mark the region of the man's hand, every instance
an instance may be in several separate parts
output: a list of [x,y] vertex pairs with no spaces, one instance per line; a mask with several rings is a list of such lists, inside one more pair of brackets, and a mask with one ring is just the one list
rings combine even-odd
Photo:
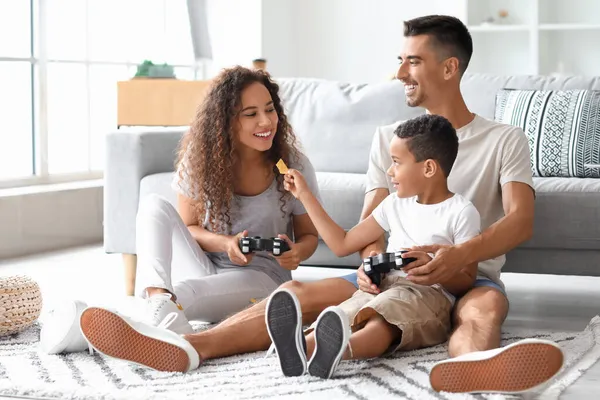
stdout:
[[244,266],[250,263],[254,255],[252,253],[244,255],[241,250],[239,244],[239,239],[248,236],[248,230],[243,231],[234,236],[228,236],[227,238],[228,242],[226,247],[228,256],[231,262],[237,265]]
[[288,270],[296,270],[301,262],[300,256],[298,254],[297,247],[295,243],[289,239],[287,235],[283,234],[279,234],[278,237],[286,241],[290,249],[290,250],[285,252],[280,255],[275,257],[280,266]]
[[411,263],[402,269],[408,274],[407,279],[417,284],[426,285],[438,284],[448,280],[455,274],[467,265],[467,256],[460,247],[444,245],[430,245],[428,246],[419,246],[411,248],[409,252],[405,253],[405,257],[417,257],[413,254],[418,254],[418,252],[430,253],[434,253],[435,257],[430,261],[424,264],[417,262]]
[[403,266],[403,270],[406,271],[410,268],[411,269],[426,265],[427,263],[431,262],[432,258],[424,251],[414,249],[411,249],[405,253],[403,253],[403,258],[415,258],[415,260],[411,262],[404,267]]
[[287,173],[284,176],[284,188],[291,193],[295,198],[299,199],[302,194],[306,192],[310,192],[310,190],[303,175],[298,171],[294,169],[289,169]]
[[[361,264],[357,271],[357,282],[359,286],[359,289],[367,293],[375,294],[379,294],[381,291],[377,285],[373,284],[371,280],[364,271],[364,265]],[[378,255],[378,253],[372,250],[369,254],[370,257]]]

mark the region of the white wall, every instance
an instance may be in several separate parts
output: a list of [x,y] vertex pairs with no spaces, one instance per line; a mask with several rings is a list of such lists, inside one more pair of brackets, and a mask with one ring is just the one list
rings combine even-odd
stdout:
[[309,77],[358,82],[375,82],[387,79],[395,72],[397,65],[397,56],[402,46],[404,20],[434,13],[454,15],[463,19],[466,13],[465,0],[422,0],[418,1],[402,0],[207,0],[208,27],[212,42],[213,58],[207,75],[212,76],[222,68],[238,64],[250,66],[252,59],[263,57],[268,60],[267,68],[275,77]]
[[212,44],[213,59],[209,66],[208,76],[212,76],[222,68],[239,64],[240,65],[250,66],[253,59],[261,57],[262,49],[261,39],[262,35],[262,0],[207,0],[208,28]]
[[263,0],[262,23],[262,53],[269,60],[268,69],[278,76],[299,76],[358,82],[374,82],[387,79],[395,72],[397,65],[397,57],[402,45],[404,20],[429,14],[450,14],[464,19],[465,9],[463,0],[423,0],[417,1],[397,0]]
[[0,190],[0,260],[7,258],[27,255],[47,251],[102,242],[103,234],[103,191],[102,180],[95,181],[80,182],[25,188],[6,189]]

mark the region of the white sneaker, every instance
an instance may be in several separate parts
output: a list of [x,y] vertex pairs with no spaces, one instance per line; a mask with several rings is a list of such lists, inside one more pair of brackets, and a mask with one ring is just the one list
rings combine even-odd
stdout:
[[84,302],[77,300],[70,300],[61,303],[54,308],[50,310],[45,319],[40,334],[40,350],[47,354],[53,354],[77,352],[85,351],[88,347],[88,344],[80,330],[79,323],[80,317],[87,306]]
[[180,335],[166,328],[172,318],[177,316],[173,314],[168,315],[163,323],[156,326],[141,322],[105,309],[90,307],[83,312],[80,319],[81,332],[93,348],[100,353],[112,357],[128,361],[162,371],[185,372],[195,369],[199,366],[200,359],[198,354],[191,344]]
[[272,342],[271,346],[267,352],[267,358],[275,349],[278,356],[282,373],[286,376],[300,376],[305,374],[307,370],[306,349],[306,343],[302,328],[302,314],[299,302],[295,294],[291,291],[287,289],[278,289],[272,293],[267,302],[265,314],[265,320],[268,332]]
[[310,375],[319,377],[324,379],[328,379],[332,377],[347,348],[351,334],[350,324],[347,316],[341,308],[337,306],[329,306],[321,313],[317,319],[314,332],[315,346],[312,356],[308,363],[308,371]]
[[439,391],[462,393],[491,393],[516,394],[534,391],[554,377],[560,370],[563,364],[564,356],[559,346],[553,342],[539,339],[525,339],[497,349],[470,353],[451,359],[442,361],[434,365],[430,373],[430,382],[433,389]]
[[194,331],[181,308],[176,303],[172,301],[172,295],[169,293],[160,293],[145,299],[146,303],[142,315],[135,319],[153,326],[157,326],[165,320],[167,316],[174,313],[176,316],[167,328],[172,331],[181,335],[194,333]]

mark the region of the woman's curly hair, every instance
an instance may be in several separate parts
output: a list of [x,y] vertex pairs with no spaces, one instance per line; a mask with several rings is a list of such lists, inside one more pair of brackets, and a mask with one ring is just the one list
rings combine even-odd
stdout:
[[272,146],[264,155],[272,163],[281,196],[281,211],[289,194],[283,187],[283,176],[278,173],[275,165],[280,158],[287,164],[297,162],[299,158],[296,138],[284,112],[279,93],[279,87],[271,78],[267,72],[237,66],[223,71],[213,80],[204,100],[198,108],[190,129],[181,140],[177,162],[179,169],[179,182],[182,187],[187,187],[193,199],[198,221],[202,226],[207,210],[209,216],[208,227],[214,232],[228,232],[231,226],[230,211],[234,193],[234,184],[233,167],[236,152],[234,136],[234,128],[241,109],[241,95],[243,90],[255,82],[263,84],[270,93],[278,119],[278,123]]

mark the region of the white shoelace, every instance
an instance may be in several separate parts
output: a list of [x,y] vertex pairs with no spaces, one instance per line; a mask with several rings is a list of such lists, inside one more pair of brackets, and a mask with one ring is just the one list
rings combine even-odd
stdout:
[[170,325],[174,322],[177,317],[177,313],[173,312],[172,312],[168,314],[167,315],[157,326],[159,328],[161,328],[168,329]]

